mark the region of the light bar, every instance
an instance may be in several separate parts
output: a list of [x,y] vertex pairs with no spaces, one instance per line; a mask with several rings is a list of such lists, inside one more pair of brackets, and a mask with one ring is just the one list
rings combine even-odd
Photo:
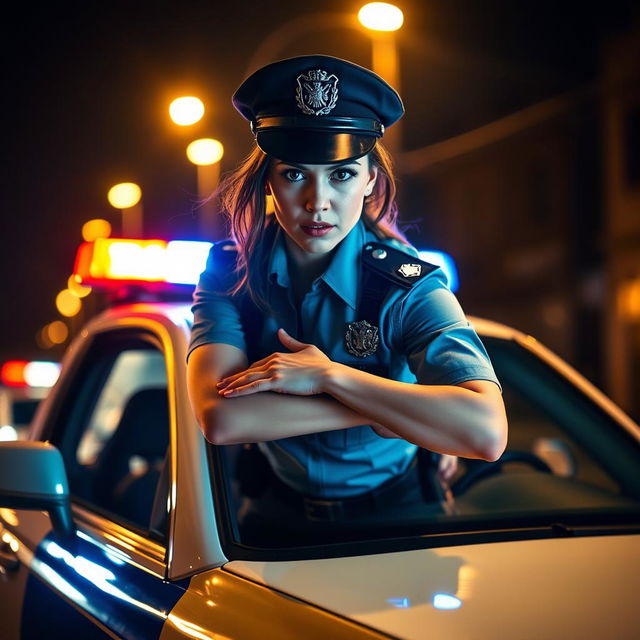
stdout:
[[3,385],[13,387],[33,387],[48,388],[53,386],[58,378],[60,370],[60,364],[55,362],[33,361],[19,361],[6,361],[0,370],[0,381]]
[[432,250],[419,251],[419,258],[432,264],[440,266],[446,276],[448,285],[452,292],[457,292],[459,285],[459,281],[457,269],[453,258],[445,252]]
[[100,238],[93,242],[82,244],[78,251],[74,273],[86,284],[106,286],[127,283],[160,283],[190,285],[195,285],[206,265],[207,256],[212,245],[210,242],[183,241],[143,240]]

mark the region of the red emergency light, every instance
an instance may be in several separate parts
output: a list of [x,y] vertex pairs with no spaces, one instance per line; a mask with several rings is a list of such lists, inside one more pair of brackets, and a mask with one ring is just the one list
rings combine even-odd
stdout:
[[60,364],[52,362],[26,361],[15,360],[5,362],[0,369],[0,383],[8,387],[51,387],[57,380],[60,370]]

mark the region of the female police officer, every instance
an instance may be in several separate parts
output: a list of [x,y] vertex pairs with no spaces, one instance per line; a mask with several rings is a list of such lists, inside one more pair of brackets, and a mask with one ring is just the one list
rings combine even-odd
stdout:
[[[190,399],[206,439],[217,444],[256,443],[269,462],[276,501],[311,519],[354,519],[387,512],[394,518],[400,504],[415,508],[415,475],[411,476],[418,446],[444,455],[496,460],[505,448],[507,428],[500,390],[486,352],[445,283],[441,270],[416,258],[416,252],[395,229],[395,189],[389,158],[379,141],[385,130],[403,115],[402,101],[392,88],[371,71],[331,56],[313,55],[279,61],[258,70],[243,83],[233,97],[234,106],[250,123],[258,146],[221,187],[223,202],[230,219],[233,241],[215,244],[194,297],[194,321],[188,366]],[[275,214],[266,213],[266,195],[272,195]]]

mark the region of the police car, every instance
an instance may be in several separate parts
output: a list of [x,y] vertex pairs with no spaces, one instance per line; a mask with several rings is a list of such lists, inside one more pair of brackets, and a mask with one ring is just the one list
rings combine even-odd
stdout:
[[185,357],[190,328],[188,264],[201,271],[209,245],[102,239],[81,248],[75,270],[84,280],[111,292],[111,305],[83,329],[67,352],[57,384],[38,409],[28,442],[0,442],[0,635],[4,638],[217,638],[628,638],[637,637],[637,595],[640,590],[640,427],[578,373],[528,335],[485,320],[471,319],[488,349],[503,387],[510,425],[509,448],[498,462],[463,461],[439,513],[417,514],[414,521],[365,528],[329,522],[292,535],[281,522],[263,540],[238,526],[237,514],[243,503],[243,484],[238,480],[243,446],[215,447],[204,441],[187,398]]

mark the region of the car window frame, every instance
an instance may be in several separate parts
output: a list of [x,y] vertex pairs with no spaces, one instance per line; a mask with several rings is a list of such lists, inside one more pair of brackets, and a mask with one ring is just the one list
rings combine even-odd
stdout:
[[[119,354],[126,350],[127,344],[133,347],[140,346],[158,351],[162,354],[167,378],[170,371],[162,341],[149,327],[139,326],[103,328],[88,335],[73,359],[54,401],[48,408],[47,420],[43,426],[41,439],[49,441],[61,450],[66,466],[74,457],[76,448],[87,420],[95,406],[99,395],[95,391],[104,388],[104,384]],[[170,515],[166,513],[171,471],[171,438],[169,433],[167,452],[158,486],[165,486],[166,495],[158,500],[157,489],[148,529],[143,529],[125,519],[75,495],[70,495],[74,520],[91,531],[93,535],[111,543],[116,539],[121,541],[122,549],[129,552],[132,544],[146,556],[160,577],[167,576],[167,556],[170,543]],[[88,362],[95,349],[105,351],[115,342],[118,347],[113,356],[104,358],[96,372],[95,363]],[[151,525],[161,520],[165,521],[164,534],[160,535]],[[89,385],[83,384],[83,379],[88,375],[95,378]],[[79,402],[73,391],[80,388],[83,396]],[[167,384],[167,394],[171,394],[171,385]],[[169,415],[169,431],[172,421]],[[69,437],[69,429],[74,433]]]

